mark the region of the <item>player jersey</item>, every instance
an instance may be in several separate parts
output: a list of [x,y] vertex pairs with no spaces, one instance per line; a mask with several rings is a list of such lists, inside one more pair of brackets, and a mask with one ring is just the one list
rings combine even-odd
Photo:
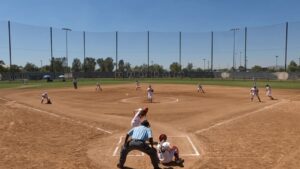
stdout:
[[47,93],[43,93],[42,96],[42,98],[48,98],[48,94]]
[[152,96],[154,91],[152,88],[148,88],[147,90],[148,96]]
[[161,162],[164,163],[168,163],[172,161],[174,156],[175,150],[172,150],[170,147],[170,143],[168,142],[160,142],[157,146],[158,153],[158,157]]
[[[131,121],[131,125],[132,127],[136,127],[140,125],[142,121],[142,118],[139,116],[141,112],[143,109],[141,108],[139,109],[138,109],[133,118]],[[145,116],[144,118],[146,118]]]

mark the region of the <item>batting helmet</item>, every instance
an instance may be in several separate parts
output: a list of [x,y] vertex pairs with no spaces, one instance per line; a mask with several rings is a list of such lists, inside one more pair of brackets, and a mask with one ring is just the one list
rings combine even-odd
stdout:
[[159,136],[159,140],[160,142],[164,140],[165,142],[167,139],[167,135],[166,134],[162,134]]

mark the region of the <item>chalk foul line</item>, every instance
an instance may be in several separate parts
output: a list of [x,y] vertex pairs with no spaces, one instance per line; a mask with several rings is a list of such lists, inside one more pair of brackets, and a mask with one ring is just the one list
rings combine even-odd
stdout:
[[196,131],[195,134],[198,134],[209,130],[217,127],[237,120],[251,115],[262,111],[268,109],[272,108],[280,104],[285,103],[283,102],[287,100],[283,100],[281,101],[271,105],[269,105],[257,110],[244,114],[231,119],[226,120],[215,124],[209,127],[202,129]]
[[99,127],[94,126],[87,123],[81,122],[82,121],[71,119],[73,118],[66,117],[53,113],[43,110],[32,107],[21,103],[17,103],[16,101],[8,100],[4,98],[0,98],[0,100],[2,100],[8,102],[14,102],[14,104],[18,104],[28,109],[29,109],[39,112],[44,113],[49,115],[63,120],[67,120],[72,122],[78,124],[91,128],[96,130],[110,134],[112,134],[112,132],[101,128]]

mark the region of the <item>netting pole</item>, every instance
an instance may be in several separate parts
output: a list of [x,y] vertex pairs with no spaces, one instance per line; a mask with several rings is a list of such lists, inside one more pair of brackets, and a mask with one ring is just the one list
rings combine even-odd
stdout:
[[288,40],[288,22],[286,22],[286,29],[285,44],[285,73],[287,70],[287,54]]
[[116,64],[115,69],[116,67],[115,74],[115,80],[117,78],[117,74],[118,64],[118,31],[116,31]]
[[147,65],[148,63],[147,68],[147,77],[149,77],[149,51],[150,53],[149,46],[150,48],[149,44],[150,46],[149,41],[150,37],[150,33],[148,30],[147,35]]
[[14,77],[12,76],[14,76],[12,70],[12,58],[11,43],[11,32],[10,21],[8,21],[8,29],[9,43],[9,53],[10,67],[10,79],[13,79],[14,81]]
[[85,31],[83,31],[83,48],[84,52],[83,55],[84,53],[83,67],[84,73],[86,71],[85,66],[86,50],[86,46],[85,35]]
[[213,44],[214,40],[214,35],[212,30],[211,35],[211,72],[213,72],[213,46],[214,48]]
[[181,65],[182,67],[181,60],[181,32],[179,32],[179,59],[180,73],[181,71]]
[[244,46],[245,44],[244,49],[245,50],[244,53],[245,59],[244,57],[245,61],[244,59],[245,64],[244,62],[245,71],[247,71],[247,27],[245,27],[245,42]]
[[51,60],[51,66],[52,72],[54,75],[54,80],[55,78],[55,74],[53,60],[54,59],[53,56],[53,46],[52,31],[52,27],[50,27],[50,46]]

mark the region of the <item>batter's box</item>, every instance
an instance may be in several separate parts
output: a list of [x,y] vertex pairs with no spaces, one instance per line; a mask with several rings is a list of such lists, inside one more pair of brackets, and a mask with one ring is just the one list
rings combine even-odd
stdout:
[[[180,152],[180,156],[198,156],[200,155],[197,149],[193,143],[189,136],[168,136],[168,140],[172,145],[176,145],[179,148]],[[114,151],[112,156],[119,156],[120,154],[120,150],[124,141],[124,136],[120,136],[120,137],[117,143],[116,142],[116,147]],[[145,154],[139,151],[132,151],[127,155],[130,156],[144,156]]]

